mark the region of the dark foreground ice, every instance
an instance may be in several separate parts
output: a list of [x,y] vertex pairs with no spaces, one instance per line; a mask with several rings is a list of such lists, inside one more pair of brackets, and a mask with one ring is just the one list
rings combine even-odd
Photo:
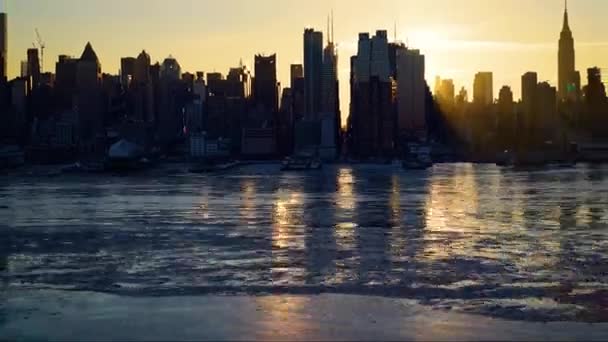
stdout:
[[86,292],[41,291],[16,291],[4,305],[5,317],[0,316],[0,340],[19,341],[191,341],[212,340],[343,341],[347,340],[364,341],[500,341],[605,341],[608,337],[608,323],[592,324],[570,322],[548,323],[512,321],[482,317],[446,311],[438,311],[416,304],[413,300],[376,297],[326,294],[315,296],[290,295],[268,296],[234,296],[128,297]]
[[[465,164],[439,165],[428,171],[405,171],[387,166],[329,166],[316,173],[281,173],[277,165],[249,166],[220,175],[194,175],[160,171],[138,176],[4,176],[0,177],[0,285],[4,294],[19,290],[61,290],[102,293],[143,298],[157,297],[266,295],[307,296],[321,294],[358,295],[413,301],[434,309],[528,321],[561,321],[608,322],[608,167],[592,166],[558,169],[517,170]],[[0,318],[6,306],[0,303]]]

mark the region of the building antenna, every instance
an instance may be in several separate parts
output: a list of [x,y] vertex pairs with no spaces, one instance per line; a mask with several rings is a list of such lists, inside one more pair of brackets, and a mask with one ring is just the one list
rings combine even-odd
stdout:
[[397,22],[395,19],[394,24],[394,42],[397,42]]
[[335,41],[335,37],[334,20],[334,13],[332,8],[331,13],[331,40],[333,44]]
[[331,43],[331,39],[330,22],[330,16],[328,13],[327,20],[327,42],[328,44]]

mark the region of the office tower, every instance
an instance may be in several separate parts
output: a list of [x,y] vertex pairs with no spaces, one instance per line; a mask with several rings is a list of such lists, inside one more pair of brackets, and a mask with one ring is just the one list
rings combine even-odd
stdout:
[[78,113],[79,129],[81,142],[89,146],[93,145],[96,135],[101,129],[103,124],[101,92],[101,66],[97,56],[90,43],[87,43],[83,52],[77,63],[76,70],[76,108]]
[[360,33],[359,38],[357,56],[351,59],[351,116],[349,120],[349,131],[348,136],[351,153],[356,157],[364,159],[376,157],[391,157],[394,152],[396,123],[395,116],[395,82],[390,77],[390,63],[386,31],[377,31],[377,35],[371,38],[368,33]]
[[151,59],[149,54],[144,50],[143,49],[134,62],[133,69],[133,81],[140,83],[146,83],[151,81]]
[[27,50],[28,76],[31,77],[32,85],[33,88],[38,86],[40,82],[40,61],[38,51],[39,50],[35,48],[31,48]]
[[57,96],[57,102],[59,109],[66,110],[71,109],[73,105],[73,99],[76,89],[76,83],[78,59],[65,55],[60,55],[56,63],[55,74],[56,74],[55,81],[55,89]]
[[534,129],[533,136],[530,138],[538,145],[542,145],[549,141],[552,141],[559,136],[558,128],[557,93],[557,89],[546,82],[538,83],[536,97],[536,110],[535,115],[538,117],[534,119],[535,124],[533,128]]
[[490,72],[480,72],[475,75],[474,83],[473,100],[474,104],[483,105],[491,105],[493,102],[493,74]]
[[165,145],[169,145],[176,141],[183,132],[183,118],[185,91],[184,87],[181,81],[181,66],[175,58],[168,56],[163,62],[160,67],[158,110],[158,114],[157,118],[158,122],[158,134],[161,144]]
[[592,67],[587,70],[587,85],[585,89],[585,98],[587,103],[597,105],[603,104],[606,100],[606,90],[604,85],[602,81],[601,69],[597,67]]
[[304,69],[305,87],[306,109],[306,120],[314,120],[318,119],[321,105],[321,80],[323,57],[323,33],[312,29],[306,29],[304,33]]
[[513,99],[513,93],[510,87],[504,85],[500,90],[497,105],[497,130],[496,135],[498,147],[502,150],[510,148],[513,145],[516,132],[516,126],[515,105]]
[[369,82],[370,76],[371,50],[371,42],[369,33],[360,33],[359,35],[357,56],[355,62],[355,68],[354,75],[355,83],[362,83]]
[[0,82],[5,81],[8,79],[7,69],[8,49],[7,21],[7,17],[6,13],[0,13]]
[[390,64],[387,31],[385,30],[378,30],[375,35],[371,40],[371,60],[370,73],[371,77],[377,76],[380,82],[388,82],[390,77]]
[[181,79],[181,67],[177,60],[171,56],[168,56],[163,62],[160,69],[160,78],[169,81],[177,81]]
[[151,80],[151,75],[150,71],[151,65],[151,59],[144,49],[134,61],[132,66],[131,83],[131,95],[134,102],[134,117],[137,121],[150,122],[154,121],[155,115],[154,86],[153,82]]
[[335,49],[334,43],[330,42],[324,50],[324,54],[321,78],[321,112],[326,114],[327,113],[335,114],[338,110],[338,89],[337,68],[338,58]]
[[455,87],[454,83],[452,79],[441,79],[440,77],[436,77],[435,92],[435,96],[439,104],[447,109],[454,104],[455,96]]
[[255,63],[254,96],[255,102],[258,106],[258,108],[263,108],[263,111],[269,113],[276,113],[278,109],[278,93],[277,82],[276,59],[276,54],[268,56],[258,55],[255,56]]
[[304,78],[304,72],[303,65],[301,64],[292,64],[290,67],[290,80],[291,80],[290,84],[290,88],[294,89],[295,81],[300,78]]
[[121,85],[123,89],[128,90],[134,77],[135,71],[136,58],[130,57],[122,57],[121,60],[120,75]]
[[538,76],[536,72],[527,72],[522,77],[522,87],[521,85],[522,93],[522,116],[519,121],[520,125],[524,132],[524,135],[527,139],[533,132],[534,127],[538,125],[535,122],[535,114],[537,102]]
[[426,92],[425,69],[425,57],[421,54],[419,50],[404,49],[400,49],[396,57],[397,61],[397,75],[398,83],[397,87],[398,115],[398,131],[399,137],[415,137],[421,140],[425,140],[427,132],[425,92]]
[[339,107],[339,89],[337,69],[338,59],[334,42],[333,31],[333,16],[330,21],[328,17],[328,38],[327,45],[324,50],[323,59],[321,81],[321,130],[320,155],[322,159],[330,161],[337,157],[340,133],[341,117]]
[[575,60],[575,56],[574,41],[572,32],[569,26],[568,13],[567,6],[564,12],[563,25],[559,41],[558,64],[558,89],[559,99],[562,101],[566,100],[579,93],[579,89],[576,89]]

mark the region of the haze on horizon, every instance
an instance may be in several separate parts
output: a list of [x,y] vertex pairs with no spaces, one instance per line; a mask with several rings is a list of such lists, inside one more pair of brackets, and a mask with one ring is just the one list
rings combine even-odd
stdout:
[[[477,71],[492,71],[494,75],[494,89],[497,94],[502,84],[511,86],[517,99],[520,93],[520,76],[527,71],[538,71],[540,79],[557,86],[557,44],[562,23],[564,4],[563,0],[424,0],[383,0],[376,2],[357,0],[309,0],[304,2],[268,0],[226,0],[221,3],[207,0],[52,0],[5,1],[0,7],[8,12],[9,48],[9,77],[18,76],[20,63],[35,40],[35,28],[39,29],[47,45],[45,52],[45,71],[53,71],[58,54],[80,55],[87,41],[91,42],[102,63],[103,72],[117,74],[121,56],[135,56],[143,49],[149,52],[153,61],[161,61],[171,54],[179,61],[184,71],[227,72],[229,68],[238,65],[240,58],[251,67],[255,53],[278,54],[278,77],[283,86],[289,84],[289,64],[302,62],[302,37],[305,26],[326,32],[326,17],[333,9],[335,18],[335,37],[338,44],[341,103],[343,120],[347,119],[349,104],[349,58],[356,53],[358,33],[387,29],[392,40],[395,22],[397,38],[426,55],[426,81],[433,90],[435,76],[454,79],[457,89],[464,85],[470,91],[474,75]],[[569,4],[570,24],[575,38],[576,66],[586,84],[586,69],[591,66],[608,67],[608,35],[599,27],[608,12],[608,0],[571,0]]]

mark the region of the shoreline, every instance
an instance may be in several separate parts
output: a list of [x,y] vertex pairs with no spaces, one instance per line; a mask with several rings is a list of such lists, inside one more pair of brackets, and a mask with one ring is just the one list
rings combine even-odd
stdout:
[[608,340],[608,323],[593,324],[568,322],[536,323],[498,319],[475,315],[430,309],[412,300],[335,294],[308,295],[225,296],[145,297],[128,297],[90,292],[75,292],[51,290],[9,290],[0,293],[0,337],[7,340],[56,340],[73,341],[126,340],[404,340]]

